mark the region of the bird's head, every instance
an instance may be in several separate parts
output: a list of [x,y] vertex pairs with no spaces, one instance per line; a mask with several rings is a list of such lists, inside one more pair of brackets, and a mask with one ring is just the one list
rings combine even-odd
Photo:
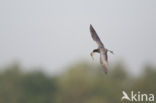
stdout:
[[90,54],[90,55],[94,61],[93,54],[96,53],[100,53],[100,49],[98,48],[96,49],[94,49]]

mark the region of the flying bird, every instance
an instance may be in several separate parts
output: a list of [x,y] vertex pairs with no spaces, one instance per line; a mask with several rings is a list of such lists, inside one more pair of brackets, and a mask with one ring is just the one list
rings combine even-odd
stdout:
[[113,51],[106,49],[100,39],[92,25],[90,25],[90,32],[93,39],[97,44],[98,46],[98,48],[93,50],[90,54],[92,58],[93,59],[94,59],[93,56],[94,53],[99,53],[100,55],[100,62],[105,73],[107,74],[108,70],[108,61],[107,52],[109,52],[113,54]]

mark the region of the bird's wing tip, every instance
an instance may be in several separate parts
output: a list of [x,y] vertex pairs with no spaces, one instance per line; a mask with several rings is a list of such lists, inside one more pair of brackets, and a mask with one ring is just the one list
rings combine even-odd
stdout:
[[93,27],[91,23],[90,26],[91,29]]
[[90,30],[93,31],[94,29],[92,25],[90,23]]

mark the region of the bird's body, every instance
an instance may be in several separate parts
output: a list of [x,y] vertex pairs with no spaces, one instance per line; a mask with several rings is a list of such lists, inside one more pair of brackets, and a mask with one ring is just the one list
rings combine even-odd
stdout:
[[91,24],[90,26],[90,32],[93,39],[97,44],[98,46],[98,48],[93,50],[91,54],[92,57],[93,55],[93,53],[98,52],[96,53],[100,53],[100,62],[105,73],[107,73],[108,69],[108,62],[107,64],[108,61],[107,52],[110,51],[112,54],[113,52],[107,49],[106,49],[98,36],[96,32],[92,26]]

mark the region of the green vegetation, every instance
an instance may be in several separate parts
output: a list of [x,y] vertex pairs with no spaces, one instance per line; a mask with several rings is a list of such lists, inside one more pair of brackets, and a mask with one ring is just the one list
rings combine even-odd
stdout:
[[[156,97],[156,73],[155,68],[154,68],[150,66],[145,67],[144,71],[140,76],[133,78],[132,78],[130,74],[127,73],[125,68],[122,64],[118,64],[114,65],[110,72],[106,75],[102,71],[100,67],[100,66],[88,64],[89,63],[78,63],[80,64],[71,65],[66,72],[63,73],[57,76],[50,77],[40,71],[28,72],[22,72],[22,67],[16,64],[3,68],[3,72],[1,69],[0,76],[0,103],[121,103],[122,91],[130,92],[132,90],[138,92],[136,91],[140,91],[143,93],[153,93]],[[151,103],[156,103],[156,99],[155,102]],[[140,102],[143,103],[147,103],[145,102]],[[125,101],[126,103],[129,101]]]

